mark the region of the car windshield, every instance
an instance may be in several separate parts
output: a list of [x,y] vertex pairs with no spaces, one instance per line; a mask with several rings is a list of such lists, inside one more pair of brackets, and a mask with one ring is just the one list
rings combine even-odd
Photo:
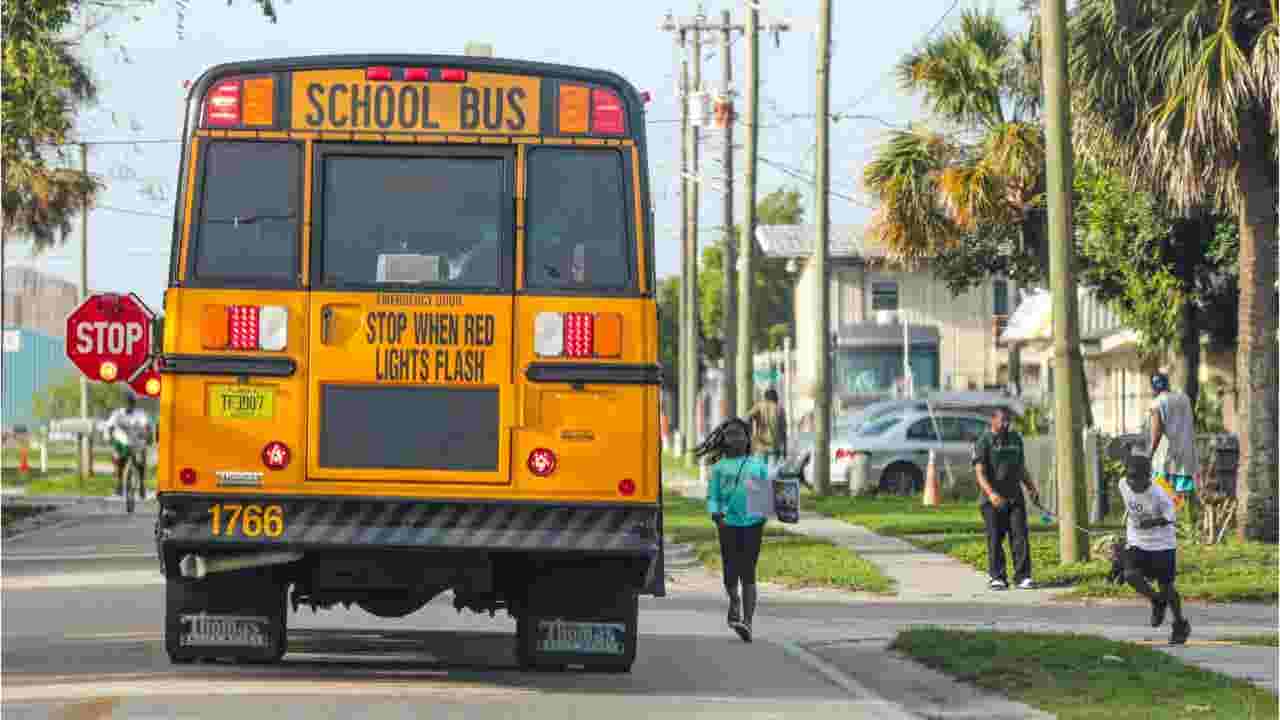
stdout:
[[898,424],[901,418],[896,416],[886,418],[878,419],[863,426],[857,433],[858,436],[865,437],[869,437],[882,435],[897,424]]

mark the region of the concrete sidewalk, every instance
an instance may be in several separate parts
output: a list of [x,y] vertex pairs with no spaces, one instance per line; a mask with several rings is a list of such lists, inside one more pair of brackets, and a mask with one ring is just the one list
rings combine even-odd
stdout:
[[[1000,625],[999,629],[1027,631],[1061,631],[1052,618],[1085,603],[1053,599],[1063,588],[993,591],[987,587],[987,574],[946,555],[924,550],[901,539],[879,535],[859,526],[805,511],[802,500],[800,523],[784,526],[789,531],[823,539],[847,549],[870,561],[895,582],[896,602],[909,603],[1035,607],[1046,607],[1044,623]],[[1230,615],[1244,615],[1257,622],[1256,633],[1277,632],[1276,607],[1260,605],[1209,605],[1187,603],[1186,612],[1193,626],[1192,644],[1172,647],[1157,639],[1167,637],[1168,624],[1158,630],[1143,626],[1121,631],[1113,627],[1099,628],[1097,633],[1110,639],[1147,644],[1197,666],[1248,681],[1280,694],[1280,675],[1275,648],[1203,643],[1217,636],[1195,632],[1198,624],[1207,630],[1216,624],[1215,608],[1230,608]],[[697,477],[664,471],[664,486],[690,498],[704,499],[707,486]],[[1134,599],[1130,604],[1146,606],[1144,602]],[[948,625],[943,618],[936,625]]]

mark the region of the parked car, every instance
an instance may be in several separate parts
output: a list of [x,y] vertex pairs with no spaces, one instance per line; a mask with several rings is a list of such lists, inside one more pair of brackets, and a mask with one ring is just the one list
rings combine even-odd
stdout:
[[927,410],[910,409],[880,417],[864,425],[855,433],[833,434],[830,464],[832,481],[848,485],[853,479],[851,474],[856,454],[866,455],[868,487],[849,487],[856,495],[872,492],[910,494],[923,491],[930,450],[936,451],[939,472],[946,474],[948,487],[955,487],[960,483],[974,483],[971,462],[972,443],[989,427],[990,417],[984,413],[935,410],[932,414]]
[[[1017,398],[1004,393],[981,391],[945,391],[933,393],[924,399],[890,399],[875,402],[860,408],[853,412],[833,418],[831,435],[832,453],[838,446],[838,439],[857,434],[866,426],[893,415],[910,411],[927,414],[930,407],[936,411],[954,411],[983,417],[984,426],[989,423],[989,418],[996,408],[1004,408],[1010,411],[1015,418],[1025,414],[1025,404]],[[809,486],[807,466],[811,465],[815,440],[813,431],[796,431],[788,441],[788,459],[806,468],[801,482]],[[832,474],[832,482],[847,482],[846,477]]]

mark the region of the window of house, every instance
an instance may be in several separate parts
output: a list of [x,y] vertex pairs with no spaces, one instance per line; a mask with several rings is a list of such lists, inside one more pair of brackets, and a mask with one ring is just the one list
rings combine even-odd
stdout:
[[896,311],[899,307],[899,295],[897,281],[874,281],[871,288],[871,311]]

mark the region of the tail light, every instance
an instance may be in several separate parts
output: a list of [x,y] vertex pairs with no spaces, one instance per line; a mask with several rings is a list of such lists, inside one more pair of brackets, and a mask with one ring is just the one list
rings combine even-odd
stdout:
[[630,496],[634,494],[636,489],[636,486],[634,482],[631,478],[626,478],[619,482],[618,487],[619,493],[624,496]]
[[592,132],[598,134],[621,135],[626,132],[624,107],[618,95],[610,89],[598,88],[593,88],[591,92],[592,120]]
[[288,309],[281,306],[233,305],[205,305],[201,319],[201,345],[206,349],[282,351],[286,348],[288,337]]
[[194,485],[197,480],[197,474],[195,470],[189,467],[181,469],[179,476],[183,485]]
[[546,477],[550,475],[555,471],[557,463],[556,455],[549,449],[543,448],[537,448],[530,453],[527,462],[527,466],[531,473],[539,477]]
[[206,97],[205,106],[205,125],[215,127],[233,127],[241,124],[241,81],[237,78],[222,81],[215,85]]
[[282,470],[288,466],[291,458],[291,452],[287,445],[279,441],[272,441],[263,448],[262,455],[262,460],[265,466],[272,470]]
[[597,358],[615,358],[621,355],[622,324],[620,315],[616,313],[592,313],[574,312],[566,313],[542,312],[535,317],[535,335],[534,344],[535,354],[541,357]]

